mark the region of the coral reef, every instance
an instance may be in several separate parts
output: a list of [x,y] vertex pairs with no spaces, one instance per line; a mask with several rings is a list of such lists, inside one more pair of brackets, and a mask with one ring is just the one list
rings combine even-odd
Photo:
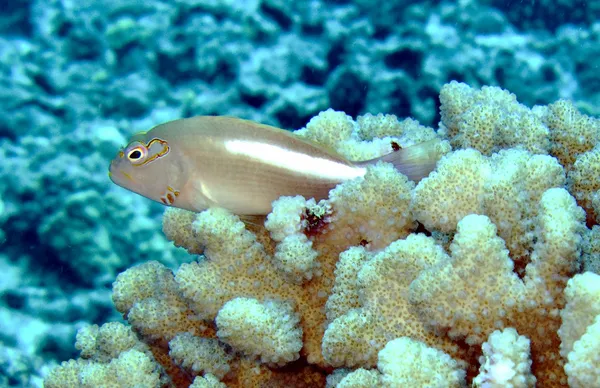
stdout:
[[[263,223],[247,222],[224,209],[214,208],[196,214],[180,209],[166,209],[162,225],[167,238],[200,257],[172,271],[155,260],[137,265],[120,274],[113,285],[113,301],[129,325],[110,323],[80,330],[77,343],[82,355],[55,368],[45,381],[48,387],[66,387],[65,380],[88,387],[105,378],[120,387],[138,383],[153,386],[303,387],[326,386],[332,387],[463,386],[511,386],[578,387],[594,386],[599,380],[600,274],[579,271],[582,262],[596,260],[598,248],[593,245],[597,228],[588,229],[585,222],[593,222],[591,199],[596,186],[587,182],[598,167],[595,144],[600,132],[599,120],[582,114],[566,101],[528,109],[506,90],[496,87],[477,89],[453,81],[442,88],[442,131],[436,132],[409,119],[400,121],[393,115],[365,115],[355,119],[334,110],[323,111],[295,134],[318,142],[358,161],[435,138],[442,157],[433,173],[415,184],[384,162],[368,166],[366,175],[340,184],[321,202],[299,196],[279,198]],[[124,379],[120,372],[132,361],[142,365]]]
[[[0,363],[0,385],[38,387],[49,367],[78,354],[72,343],[79,327],[120,319],[110,300],[110,286],[119,272],[152,258],[172,270],[197,258],[171,246],[159,230],[162,207],[112,186],[105,173],[109,159],[131,134],[172,119],[200,114],[232,115],[295,130],[306,125],[305,137],[314,137],[352,158],[366,158],[389,149],[386,137],[394,135],[395,120],[365,114],[389,111],[403,120],[404,133],[415,132],[412,142],[432,136],[441,118],[439,92],[453,89],[442,86],[454,79],[475,87],[464,100],[486,95],[482,85],[498,85],[518,95],[522,107],[511,103],[510,93],[498,94],[495,111],[504,110],[492,123],[507,126],[528,141],[506,136],[509,132],[492,128],[480,139],[455,137],[466,126],[445,121],[442,130],[454,131],[446,138],[457,149],[470,142],[487,158],[504,147],[527,143],[528,152],[555,155],[563,165],[569,190],[586,211],[588,227],[597,223],[600,198],[593,181],[585,181],[594,169],[583,165],[593,159],[593,141],[586,139],[577,151],[572,147],[581,134],[569,130],[568,117],[600,116],[600,26],[597,2],[507,1],[491,0],[431,1],[389,0],[383,3],[364,0],[332,1],[232,0],[81,0],[16,0],[4,3],[0,17],[0,204],[0,312],[0,342],[7,348]],[[300,232],[276,244],[274,255],[277,270],[285,272],[286,281],[298,284],[319,277],[321,262],[311,240],[325,225],[321,213],[302,215],[310,225],[308,236]],[[357,118],[338,122],[340,131],[360,127],[352,139],[327,139],[306,122],[328,107]],[[597,226],[584,234],[584,253],[579,260],[583,268],[598,271]],[[518,247],[521,229],[506,230],[489,214],[511,250]],[[434,239],[447,247],[454,232],[433,231]],[[463,119],[474,119],[478,102],[464,112]],[[533,117],[524,106],[544,105]],[[291,260],[294,249],[303,249],[302,260]],[[534,217],[535,207],[525,208],[525,217]],[[544,138],[545,129],[555,128],[552,136]],[[315,213],[327,210],[309,203]],[[358,139],[373,141],[356,147]],[[489,137],[503,141],[494,146]],[[200,252],[200,242],[191,251]]]

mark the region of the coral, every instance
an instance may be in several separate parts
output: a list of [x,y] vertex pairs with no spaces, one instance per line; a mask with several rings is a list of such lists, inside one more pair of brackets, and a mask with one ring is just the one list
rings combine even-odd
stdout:
[[[437,138],[436,134],[431,128],[420,125],[417,121],[410,119],[399,121],[396,116],[380,114],[376,116],[369,114],[359,117],[355,123],[351,117],[341,112],[337,112],[332,109],[329,109],[312,118],[305,127],[295,131],[296,135],[335,150],[350,160],[355,161],[369,160],[392,151],[392,141],[403,148],[408,146]],[[451,149],[447,142],[441,142],[437,147],[440,154],[446,153]]]
[[93,359],[100,362],[110,362],[110,360],[119,356],[119,354],[131,349],[135,349],[143,352],[148,350],[147,346],[142,341],[141,343],[129,327],[117,322],[110,322],[99,327],[96,325],[88,326],[78,331],[75,346],[80,352],[82,358],[87,359]]
[[443,232],[448,232],[456,229],[457,222],[468,214],[481,212],[483,205],[484,182],[492,171],[489,161],[477,151],[468,149],[469,150],[459,150],[448,155],[440,160],[435,170],[418,185],[414,193],[414,199],[412,205],[412,209],[417,218],[430,230],[437,229]]
[[101,386],[129,387],[136,386],[159,387],[162,383],[159,372],[162,367],[145,354],[135,350],[130,350],[120,354],[117,358],[112,359],[109,363],[87,363],[82,361],[76,362],[72,361],[64,363],[50,374],[45,381],[45,386],[51,388],[57,387],[74,386],[89,388]]
[[600,191],[600,182],[597,178],[600,174],[600,146],[596,145],[593,149],[578,155],[572,167],[567,176],[569,185],[569,189],[573,194],[577,200],[579,205],[583,207],[588,215],[588,219],[593,223],[594,219],[598,217],[597,208],[597,196]]
[[139,341],[129,326],[125,326],[119,323],[111,322],[100,327],[92,326],[80,330],[77,337],[77,346],[81,351],[81,360],[64,362],[49,374],[44,383],[45,387],[65,387],[69,386],[90,387],[106,386],[125,387],[137,386],[158,387],[167,382],[166,374],[163,368],[154,358],[148,346],[144,343]]
[[352,388],[371,387],[375,388],[381,385],[381,378],[380,374],[376,371],[372,370],[367,370],[360,368],[348,374],[340,380],[337,384],[333,385],[337,388]]
[[550,130],[550,138],[552,142],[551,150],[551,154],[557,157],[564,167],[569,170],[579,155],[585,152],[592,150],[600,140],[600,119],[591,117],[580,113],[573,103],[567,100],[560,100],[545,107],[540,108],[537,112]]
[[465,372],[460,368],[458,363],[442,351],[431,348],[420,342],[406,337],[402,337],[388,342],[380,352],[377,366],[382,374],[382,381],[385,387],[394,387],[409,386],[413,387],[426,386],[437,386],[460,387],[464,385]]
[[600,360],[598,350],[600,346],[600,276],[589,271],[583,274],[577,275],[570,280],[565,291],[566,307],[561,311],[562,323],[558,333],[561,338],[561,355],[567,359],[565,369],[570,387],[584,387],[595,386],[600,383],[600,371],[598,367]]
[[322,346],[326,360],[333,366],[362,367],[376,366],[377,361],[377,353],[392,339],[406,336],[440,348],[459,358],[466,358],[465,354],[452,342],[436,336],[427,330],[407,299],[409,286],[421,271],[433,266],[445,258],[445,253],[433,240],[421,234],[411,234],[406,239],[395,241],[382,251],[376,254],[367,251],[363,248],[351,248],[341,254],[336,270],[336,281],[326,305],[328,319],[330,323],[324,335]]
[[[335,225],[336,234],[361,237],[360,243],[364,241],[374,249],[381,248],[400,237],[407,235],[407,231],[413,227],[410,211],[411,191],[415,185],[387,163],[378,163],[367,169],[364,179],[353,180],[342,183],[330,191],[329,199],[333,212],[330,223]],[[375,225],[386,225],[390,228],[375,229],[371,227]]]
[[571,387],[585,387],[596,386],[600,384],[600,372],[597,370],[600,363],[600,358],[598,354],[598,348],[600,348],[600,315],[597,315],[593,324],[588,327],[585,333],[574,345],[573,351],[569,353],[565,367],[565,371],[568,377],[568,382]]
[[453,81],[443,87],[440,92],[441,116],[440,133],[451,141],[454,148],[474,148],[487,155],[505,148],[520,147],[536,154],[550,154],[556,157],[566,170],[570,170],[578,155],[591,150],[600,141],[600,120],[583,114],[568,100],[560,100],[547,106],[538,106],[530,109],[517,102],[515,95],[497,87],[483,87],[479,90],[472,88],[465,84]]
[[582,253],[580,261],[580,265],[583,272],[587,271],[600,274],[600,226],[594,225],[591,230],[587,229],[583,235]]
[[185,247],[189,254],[203,254],[204,247],[200,243],[196,241],[195,236],[192,230],[183,231],[172,227],[174,225],[190,224],[194,221],[195,215],[191,212],[181,212],[173,208],[167,208],[163,215],[163,228],[162,228],[164,235],[178,247]]
[[501,331],[494,331],[482,346],[483,354],[481,364],[480,373],[473,381],[474,385],[478,387],[535,387],[536,378],[531,374],[530,343],[526,337],[518,335],[517,331],[512,328],[508,328]]
[[231,370],[229,363],[232,358],[223,345],[217,339],[199,337],[187,332],[176,335],[169,343],[169,355],[177,364],[182,366],[185,370],[194,375],[209,374],[215,378],[221,379]]
[[461,369],[460,364],[446,353],[437,349],[428,346],[420,341],[405,337],[401,337],[390,341],[378,353],[377,369],[368,369],[359,368],[353,371],[338,369],[339,373],[331,376],[335,377],[328,380],[328,386],[340,388],[376,388],[380,387],[391,388],[408,387],[412,388],[441,386],[448,387],[465,387],[465,371]]
[[[224,304],[215,318],[215,322],[218,328],[217,335],[222,342],[247,355],[254,356],[260,356],[261,362],[284,365],[299,358],[299,352],[302,347],[302,330],[299,326],[299,318],[292,305],[288,302],[268,300],[262,303],[255,299],[245,298],[235,298]],[[251,337],[254,341],[248,341]]]
[[[547,383],[561,371],[561,363],[556,349],[560,341],[556,333],[560,324],[559,311],[564,303],[562,293],[567,279],[574,271],[574,266],[579,256],[580,234],[583,228],[583,212],[565,189],[554,188],[546,191],[539,202],[537,240],[523,279],[519,278],[513,270],[513,263],[509,256],[503,240],[496,235],[496,228],[485,215],[468,215],[460,221],[450,249],[452,258],[424,271],[411,283],[409,297],[425,321],[437,330],[447,330],[450,338],[465,338],[470,345],[481,344],[487,335],[497,328],[512,327],[530,339],[535,362],[534,367],[537,379]],[[537,322],[534,328],[530,325],[533,319]]]
[[177,288],[175,279],[172,272],[158,262],[152,261],[133,267],[119,275],[113,284],[113,301],[117,310],[123,314],[137,331],[150,339],[169,341],[179,333],[189,331],[195,334],[209,334],[214,333],[210,326],[192,314]]
[[592,325],[596,316],[600,315],[600,300],[598,297],[600,294],[600,276],[594,273],[586,272],[587,273],[577,275],[570,280],[565,292],[565,297],[568,305],[562,310],[561,314],[563,322],[559,332],[561,339],[561,354],[565,357],[574,349],[574,343],[580,339],[588,327]]
[[483,87],[479,90],[475,90],[464,84],[453,81],[442,88],[440,92],[441,112],[441,131],[443,135],[449,137],[453,146],[459,148],[474,148],[487,155],[502,149],[520,146],[533,153],[547,153],[550,145],[549,138],[549,130],[538,117],[532,115],[530,110],[517,102],[515,95],[497,87]]
[[[574,276],[581,262],[598,256],[592,240],[596,229],[586,229],[585,213],[574,198],[575,172],[584,168],[552,153],[556,149],[552,134],[559,124],[549,122],[552,107],[524,108],[508,92],[495,88],[476,91],[455,82],[447,86],[444,119],[449,131],[438,133],[411,120],[399,121],[391,115],[365,115],[354,120],[342,112],[328,110],[313,118],[297,135],[358,160],[376,157],[397,148],[437,138],[441,158],[434,172],[416,184],[382,161],[368,166],[364,176],[338,184],[321,202],[297,196],[277,199],[265,222],[239,217],[221,208],[211,208],[197,214],[178,209],[166,210],[162,227],[169,239],[195,256],[174,271],[153,260],[121,272],[113,286],[113,302],[130,326],[82,329],[77,339],[82,358],[64,364],[53,373],[78,382],[91,369],[104,373],[117,370],[123,356],[137,355],[149,378],[169,380],[173,386],[284,387],[386,387],[440,385],[461,387],[471,383],[482,386],[558,386],[592,384],[595,374],[588,361],[597,355],[597,313],[592,302],[595,291],[592,273]],[[462,136],[488,130],[488,139],[480,143]],[[497,115],[495,125],[485,128],[486,109]],[[450,149],[450,142],[459,147],[477,143],[481,149]],[[570,130],[575,133],[586,117],[580,114]],[[454,134],[449,133],[452,120],[461,128]],[[470,113],[465,121],[463,104]],[[569,144],[569,152],[579,152]]]
[[220,382],[218,378],[208,373],[203,376],[199,376],[195,378],[193,382],[190,386],[190,388],[228,388],[224,383]]
[[520,271],[524,267],[533,248],[535,220],[538,208],[532,205],[538,201],[544,191],[553,187],[562,187],[565,183],[565,175],[562,166],[552,157],[545,155],[533,155],[525,151],[515,149],[503,150],[487,158],[474,149],[457,150],[441,159],[435,172],[420,182],[413,193],[412,208],[417,220],[430,230],[435,230],[447,233],[456,230],[457,221],[470,214],[487,214],[497,227]]
[[265,221],[265,226],[270,233],[272,239],[278,242],[273,259],[279,270],[284,272],[287,278],[297,283],[312,279],[314,270],[318,268],[316,258],[318,254],[312,247],[312,243],[303,232],[309,225],[308,214],[313,218],[312,226],[316,228],[319,220],[326,217],[326,209],[318,207],[314,199],[310,202],[299,196],[294,197],[283,197],[273,202],[273,210]]

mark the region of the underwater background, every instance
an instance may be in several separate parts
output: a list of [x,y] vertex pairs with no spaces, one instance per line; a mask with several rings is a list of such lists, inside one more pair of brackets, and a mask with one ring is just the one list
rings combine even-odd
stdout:
[[511,90],[528,107],[567,98],[585,115],[600,116],[600,1],[545,0],[412,1],[227,0],[14,0],[0,5],[0,387],[38,387],[49,370],[62,361],[79,356],[73,344],[78,329],[89,324],[123,320],[111,303],[110,290],[117,274],[135,264],[153,259],[173,268],[194,259],[168,242],[161,231],[162,206],[111,184],[107,174],[108,163],[131,134],[172,119],[197,115],[233,115],[292,130],[304,127],[309,119],[329,107],[352,115],[386,113],[412,118],[435,129],[440,119],[438,94],[443,84],[456,79],[475,88],[490,84]]

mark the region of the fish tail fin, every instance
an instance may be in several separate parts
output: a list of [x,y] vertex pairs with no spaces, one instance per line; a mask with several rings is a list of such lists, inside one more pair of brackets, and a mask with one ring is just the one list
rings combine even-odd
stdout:
[[439,145],[440,139],[433,139],[428,141],[404,148],[400,148],[396,142],[392,142],[392,147],[394,151],[390,153],[374,159],[357,163],[365,168],[368,165],[373,164],[379,161],[387,162],[393,164],[398,171],[407,176],[409,180],[412,180],[418,183],[423,178],[427,176],[435,167],[441,156]]

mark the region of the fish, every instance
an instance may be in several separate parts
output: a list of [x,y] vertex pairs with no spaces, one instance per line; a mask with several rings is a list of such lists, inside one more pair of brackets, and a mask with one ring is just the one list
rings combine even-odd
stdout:
[[286,130],[238,118],[226,116],[196,116],[167,122],[132,136],[127,146],[118,151],[109,168],[109,177],[117,185],[165,205],[197,212],[213,207],[221,207],[241,216],[263,216],[271,212],[273,201],[282,196],[292,196],[299,195],[317,200],[327,198],[330,190],[344,181],[364,176],[368,166],[379,161],[390,162],[411,180],[418,181],[430,173],[440,157],[436,145],[440,140],[429,141],[404,148],[392,141],[390,153],[368,161],[352,162],[333,151],[310,141],[301,138]]

